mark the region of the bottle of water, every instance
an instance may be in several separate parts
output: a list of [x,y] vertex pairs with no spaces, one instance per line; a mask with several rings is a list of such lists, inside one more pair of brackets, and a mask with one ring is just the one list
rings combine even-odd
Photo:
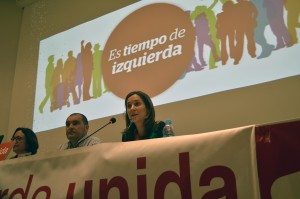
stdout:
[[163,137],[168,137],[175,136],[174,129],[172,122],[172,120],[168,119],[165,121],[165,125],[163,129]]

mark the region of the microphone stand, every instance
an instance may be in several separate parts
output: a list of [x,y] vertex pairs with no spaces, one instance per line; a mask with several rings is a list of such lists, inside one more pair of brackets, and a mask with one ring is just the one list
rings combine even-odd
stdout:
[[108,125],[113,123],[116,121],[114,120],[115,121],[110,120],[109,122],[95,131],[91,134],[85,137],[85,138],[78,141],[75,147],[76,149],[78,147],[80,143],[81,143],[96,133]]

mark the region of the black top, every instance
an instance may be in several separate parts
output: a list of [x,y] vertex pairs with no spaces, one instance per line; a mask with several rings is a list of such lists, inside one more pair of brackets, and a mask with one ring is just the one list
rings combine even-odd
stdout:
[[[154,125],[151,133],[147,133],[144,137],[141,138],[142,140],[147,139],[159,138],[163,137],[163,133],[162,132],[165,125],[165,123],[161,121],[156,121]],[[130,129],[129,129],[123,133],[122,138],[122,142],[133,141],[135,141],[135,134],[134,130]]]
[[0,145],[4,137],[4,135],[0,135]]

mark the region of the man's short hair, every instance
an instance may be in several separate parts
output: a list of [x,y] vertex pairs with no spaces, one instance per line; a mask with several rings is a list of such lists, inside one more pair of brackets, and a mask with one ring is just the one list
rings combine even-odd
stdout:
[[88,120],[86,116],[80,113],[73,113],[68,117],[75,115],[81,115],[83,123],[86,125],[88,125]]

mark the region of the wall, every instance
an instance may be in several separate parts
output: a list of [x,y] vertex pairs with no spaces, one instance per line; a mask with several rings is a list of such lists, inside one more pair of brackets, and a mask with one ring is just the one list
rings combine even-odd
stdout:
[[0,3],[0,65],[0,72],[1,76],[0,81],[0,92],[1,90],[0,99],[0,134],[6,134],[9,130],[8,126],[9,122],[10,109],[12,96],[12,89],[14,80],[14,76],[18,45],[19,36],[21,24],[22,14],[22,8],[16,6],[15,2],[11,0],[1,0]]
[[[300,76],[293,77],[257,85],[214,94],[202,97],[156,107],[157,115],[157,119],[172,118],[177,135],[200,133],[225,129],[254,124],[270,123],[300,118],[300,94],[299,90],[300,80]],[[88,1],[74,0],[41,0],[25,8],[23,15],[16,64],[14,82],[12,88],[12,98],[6,101],[10,108],[7,132],[12,132],[17,126],[25,126],[32,127],[35,83],[39,41],[54,34],[68,29],[74,26],[90,20],[127,5],[136,1],[113,0],[110,4],[103,0],[92,0]],[[61,143],[66,141],[64,127],[52,130],[43,132],[37,134],[40,144],[40,153],[56,150],[56,147]],[[124,118],[122,114],[116,116],[117,123],[107,127],[96,135],[106,142],[115,142],[120,141],[121,134],[120,133],[125,126]],[[90,132],[92,132],[107,122],[110,118],[104,118],[90,122]],[[62,125],[66,122],[62,120]]]

